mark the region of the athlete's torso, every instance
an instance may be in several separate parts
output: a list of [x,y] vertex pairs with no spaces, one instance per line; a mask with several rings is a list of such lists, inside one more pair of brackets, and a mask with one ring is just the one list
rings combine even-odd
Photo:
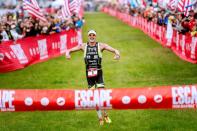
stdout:
[[100,49],[99,43],[97,41],[96,44],[94,46],[90,46],[88,42],[85,46],[84,57],[84,58],[86,66],[86,69],[94,68],[101,69],[102,55]]

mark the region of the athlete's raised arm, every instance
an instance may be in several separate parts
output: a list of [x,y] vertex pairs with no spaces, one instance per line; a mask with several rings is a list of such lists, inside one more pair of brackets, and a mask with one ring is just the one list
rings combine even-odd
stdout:
[[73,52],[80,51],[80,50],[84,51],[85,44],[84,43],[82,44],[77,46],[69,50],[67,50],[66,54],[66,58],[69,59],[71,58],[70,54]]
[[120,58],[120,54],[119,50],[115,49],[107,44],[105,43],[100,43],[100,45],[101,51],[106,50],[115,54],[114,59],[119,60]]

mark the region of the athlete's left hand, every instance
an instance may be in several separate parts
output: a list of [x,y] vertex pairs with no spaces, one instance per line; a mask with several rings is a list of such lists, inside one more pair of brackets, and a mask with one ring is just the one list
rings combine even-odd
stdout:
[[121,59],[120,58],[120,54],[118,50],[116,50],[115,53],[114,59],[117,60]]

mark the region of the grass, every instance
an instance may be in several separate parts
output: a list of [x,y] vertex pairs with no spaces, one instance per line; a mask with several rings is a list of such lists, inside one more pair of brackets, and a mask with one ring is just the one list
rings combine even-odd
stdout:
[[[113,54],[106,52],[103,53],[103,65],[106,88],[141,87],[171,85],[193,84],[197,83],[197,65],[191,64],[181,60],[167,48],[164,48],[144,34],[142,31],[130,27],[118,20],[103,13],[90,13],[85,15],[86,20],[86,24],[83,28],[83,35],[84,41],[87,41],[87,31],[90,29],[96,29],[98,36],[98,41],[107,43],[113,47],[119,49],[121,53],[121,60],[117,61],[113,60]],[[197,130],[197,114],[195,110],[190,109],[191,110],[114,110],[108,111],[113,122],[111,125],[105,125],[102,127],[99,126],[95,111],[65,111],[35,112],[4,112],[0,113],[0,131],[52,131],[78,130],[82,131],[105,130],[116,130],[114,131],[127,130],[129,131],[134,130],[173,130],[177,131],[184,130]],[[83,89],[87,87],[85,76],[85,69],[82,52],[77,52],[72,54],[72,57],[70,61],[66,60],[64,56],[53,59],[46,62],[34,65],[21,70],[4,74],[0,74],[0,88],[15,89]]]

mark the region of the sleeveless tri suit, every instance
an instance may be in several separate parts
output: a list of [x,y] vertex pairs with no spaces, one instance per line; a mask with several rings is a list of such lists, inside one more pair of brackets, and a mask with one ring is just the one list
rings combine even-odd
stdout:
[[101,62],[102,64],[102,54],[100,48],[100,46],[98,42],[97,41],[95,46],[90,46],[89,43],[86,43],[84,51],[84,59],[86,66],[86,75],[88,84],[88,88],[90,88],[94,86],[97,88],[103,88],[104,86],[103,74],[102,69]]

